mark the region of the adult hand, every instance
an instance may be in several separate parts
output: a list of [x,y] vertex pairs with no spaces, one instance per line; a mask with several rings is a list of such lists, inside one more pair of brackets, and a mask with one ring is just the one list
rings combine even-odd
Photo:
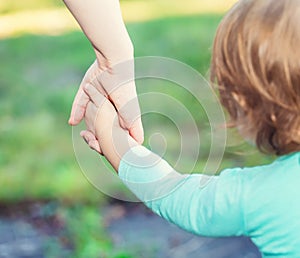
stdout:
[[128,131],[123,129],[120,125],[117,112],[111,102],[96,89],[92,85],[84,86],[84,90],[90,98],[90,100],[87,106],[84,119],[86,124],[86,130],[81,132],[81,135],[90,147],[99,153],[104,155],[117,172],[121,160],[124,154],[131,148],[139,144],[128,134]]
[[[120,122],[124,128],[129,130],[130,134],[141,144],[143,141],[143,131],[141,122],[139,105],[136,96],[136,92],[134,79],[120,87],[113,83],[118,82],[125,82],[120,78],[125,74],[115,69],[115,65],[134,58],[134,51],[132,43],[124,23],[122,16],[119,0],[63,0],[72,14],[95,49],[98,63],[94,63],[87,72],[82,82],[75,98],[69,123],[76,126],[83,118],[89,98],[83,91],[83,86],[87,84],[91,84],[104,95],[108,97],[118,110]],[[128,66],[129,72],[127,70],[125,78],[129,73],[134,73],[134,68],[133,64]],[[102,78],[100,78],[103,71],[110,71]]]
[[86,73],[82,81],[73,103],[71,114],[69,121],[69,125],[78,125],[83,118],[90,98],[83,89],[88,85],[95,87],[99,92],[110,100],[117,109],[120,123],[123,128],[128,130],[130,134],[138,143],[142,144],[144,139],[144,134],[141,120],[140,109],[137,97],[136,88],[133,76],[134,74],[134,63],[132,59],[110,67],[109,61],[102,56],[100,52],[96,52],[97,56],[97,60],[92,64]]

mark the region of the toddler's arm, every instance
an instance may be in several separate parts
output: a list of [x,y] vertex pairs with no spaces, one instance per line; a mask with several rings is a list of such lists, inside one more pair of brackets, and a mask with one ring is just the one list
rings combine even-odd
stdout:
[[116,111],[111,103],[92,86],[85,87],[86,92],[91,98],[91,102],[89,102],[85,119],[89,131],[81,133],[90,145],[88,134],[90,132],[97,136],[102,152],[118,173],[120,177],[133,193],[142,201],[155,212],[166,219],[189,231],[199,234],[209,236],[218,236],[241,235],[244,233],[244,219],[241,201],[242,200],[241,187],[242,183],[238,173],[231,171],[216,177],[210,177],[202,175],[182,175],[178,173],[165,161],[161,158],[135,142],[128,132],[121,128],[119,124]]
[[242,181],[238,171],[231,170],[223,173],[219,176],[208,176],[199,174],[189,175],[183,175],[177,172],[165,161],[142,146],[133,147],[133,148],[122,157],[119,168],[119,176],[132,192],[151,209],[160,216],[188,231],[204,236],[216,237],[227,236],[238,236],[246,234],[244,223],[244,211],[242,202],[243,198]]

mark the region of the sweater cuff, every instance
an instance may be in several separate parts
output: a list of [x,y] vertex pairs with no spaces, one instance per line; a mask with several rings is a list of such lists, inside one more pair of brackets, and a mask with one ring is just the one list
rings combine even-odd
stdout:
[[119,167],[119,171],[118,171],[120,179],[125,182],[132,183],[152,183],[160,180],[166,176],[173,171],[172,167],[164,160],[162,158],[150,151],[146,148],[142,146],[135,146],[128,151],[122,158]]
[[182,182],[183,176],[178,173],[163,159],[142,146],[137,146],[130,149],[123,157],[119,166],[119,177],[132,192],[143,202],[151,201],[162,198],[169,194]]

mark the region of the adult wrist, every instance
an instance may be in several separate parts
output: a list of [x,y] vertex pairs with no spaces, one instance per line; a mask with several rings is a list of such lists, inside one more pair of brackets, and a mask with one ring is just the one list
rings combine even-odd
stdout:
[[94,47],[97,61],[101,63],[104,60],[106,60],[107,65],[113,66],[114,65],[134,59],[134,47],[131,41],[127,42],[129,43],[120,42],[118,45],[116,41],[115,43],[114,50],[114,54],[109,56],[104,56],[100,48],[98,48],[95,44]]

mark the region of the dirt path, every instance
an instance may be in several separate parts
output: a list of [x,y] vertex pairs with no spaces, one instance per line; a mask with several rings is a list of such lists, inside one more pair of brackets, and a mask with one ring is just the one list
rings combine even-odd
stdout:
[[30,225],[24,221],[20,219],[12,219],[0,218],[0,258],[24,258],[22,257],[38,258],[43,257],[43,250],[45,239]]
[[[238,258],[257,258],[261,257],[256,248],[247,238],[225,238],[221,239],[203,238],[195,236],[184,231],[169,223],[152,213],[141,204],[118,202],[113,202],[104,209],[104,221],[107,232],[113,240],[114,245],[114,249],[131,253],[133,257],[142,258]],[[37,203],[29,204],[25,204],[14,208],[9,208],[6,212],[4,207],[0,207],[1,212],[0,217],[0,258],[40,258],[45,257],[45,252],[52,257],[70,257],[71,250],[61,245],[59,238],[62,228],[56,216],[46,216],[38,217],[36,211],[39,209],[55,209],[52,203],[45,204]]]
[[113,239],[116,248],[128,250],[135,250],[134,254],[141,258],[213,258],[257,258],[261,256],[250,240],[246,238],[224,238],[218,239],[197,237],[184,231],[155,215],[141,205],[133,204],[128,204],[125,206],[121,204],[116,204],[111,206],[106,210],[107,228]]
[[61,229],[60,223],[55,216],[49,216],[46,214],[40,214],[40,210],[48,210],[51,214],[55,209],[56,202],[43,203],[37,202],[23,202],[25,203],[14,204],[12,205],[0,204],[0,258],[46,258],[45,253],[49,254],[49,257],[69,257],[70,249],[62,245],[59,236]]

